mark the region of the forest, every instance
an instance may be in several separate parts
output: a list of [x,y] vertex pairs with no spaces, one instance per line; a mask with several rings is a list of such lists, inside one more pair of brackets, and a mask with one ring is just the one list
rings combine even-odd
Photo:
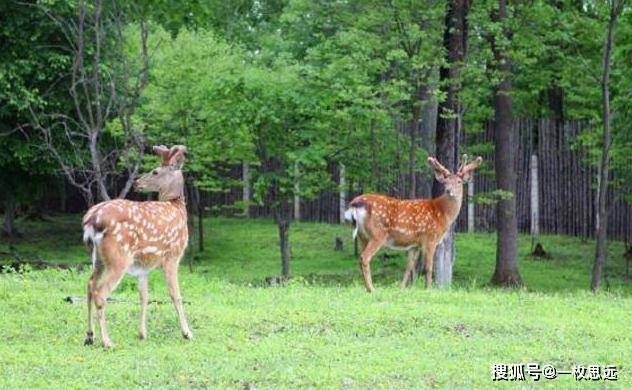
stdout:
[[[492,384],[490,373],[496,363],[551,363],[560,371],[582,365],[618,366],[621,387],[631,384],[626,316],[632,308],[632,67],[632,2],[625,0],[338,0],[25,0],[1,0],[0,5],[0,272],[0,307],[9,314],[0,323],[10,342],[0,348],[0,387],[45,387],[51,375],[58,387],[90,387],[103,358],[126,375],[101,377],[96,383],[108,387],[134,386],[250,388],[287,387],[484,387]],[[116,200],[163,201],[163,195],[144,194],[137,188],[141,175],[174,165],[181,173],[188,245],[180,263],[182,299],[174,295],[166,266],[167,284],[186,339],[183,306],[196,336],[191,345],[172,339],[177,320],[161,299],[150,301],[149,340],[131,343],[137,286],[125,277],[109,299],[108,322],[121,360],[81,346],[85,316],[85,286],[97,256],[81,242],[82,216],[94,205]],[[376,292],[366,295],[361,289],[367,243],[351,236],[357,220],[344,220],[355,196],[377,193],[400,199],[436,199],[450,191],[431,159],[455,175],[478,155],[483,162],[466,181],[462,174],[463,203],[430,259],[412,250],[407,257],[416,270],[398,287],[406,256],[389,249],[378,252],[372,262]],[[165,281],[152,275],[138,281],[142,307],[147,307],[146,286],[162,297]],[[413,283],[429,261],[433,290],[426,291],[422,280]],[[546,384],[577,385],[561,377]],[[579,353],[572,346],[586,339],[587,349]],[[296,344],[294,358],[283,349]],[[62,332],[49,324],[63,320]],[[87,297],[91,324],[91,289]],[[604,307],[603,320],[593,318]],[[559,338],[544,335],[553,328]]]

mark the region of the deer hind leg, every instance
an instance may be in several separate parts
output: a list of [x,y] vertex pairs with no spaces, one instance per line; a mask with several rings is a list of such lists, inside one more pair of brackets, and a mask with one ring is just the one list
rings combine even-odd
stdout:
[[426,244],[424,247],[424,268],[426,287],[427,289],[431,289],[432,287],[433,267],[434,263],[434,255],[436,247],[436,244]]
[[93,295],[93,299],[97,310],[97,315],[101,332],[102,340],[104,347],[109,348],[113,346],[110,340],[105,318],[105,305],[110,292],[118,285],[124,274],[125,267],[112,266],[106,268],[102,283]]
[[185,339],[192,339],[193,337],[184,313],[183,304],[180,292],[178,280],[178,261],[173,261],[165,263],[164,267],[165,275],[168,286],[170,296],[173,303],[179,319],[182,334]]
[[138,278],[138,284],[140,303],[141,308],[140,313],[139,336],[140,340],[145,340],[147,337],[146,321],[146,317],[148,301],[148,274],[141,274]]
[[402,281],[399,288],[403,289],[410,285],[414,284],[414,270],[417,259],[419,255],[419,248],[414,248],[409,250],[408,251],[408,257],[406,270],[403,277]]
[[[94,342],[94,333],[93,310],[94,296],[96,292],[96,285],[103,272],[103,265],[98,259],[94,263],[94,268],[91,276],[88,282],[87,289],[87,298],[88,320],[88,328],[86,338],[83,345],[92,345]],[[94,252],[92,256],[96,256],[96,252]]]
[[370,265],[373,256],[377,253],[384,243],[384,239],[377,240],[372,238],[365,247],[360,257],[360,266],[361,270],[364,280],[366,290],[370,293],[375,290],[373,286]]

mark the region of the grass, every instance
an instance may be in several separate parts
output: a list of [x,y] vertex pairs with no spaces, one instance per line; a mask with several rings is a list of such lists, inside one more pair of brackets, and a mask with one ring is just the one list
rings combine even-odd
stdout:
[[[632,285],[624,280],[623,244],[611,243],[608,267],[608,290],[595,295],[587,291],[595,243],[568,237],[543,236],[544,247],[553,254],[553,261],[531,260],[529,237],[520,238],[521,273],[527,288],[519,290],[504,290],[487,287],[494,266],[495,236],[491,234],[458,234],[454,286],[447,290],[426,291],[421,283],[401,292],[398,286],[404,267],[404,255],[376,257],[372,265],[378,291],[371,295],[364,293],[348,227],[306,223],[292,225],[293,279],[284,287],[265,287],[264,279],[279,273],[277,233],[271,220],[207,219],[206,252],[196,255],[193,274],[184,262],[181,268],[181,287],[195,338],[191,343],[181,339],[174,311],[170,304],[150,304],[148,324],[149,339],[143,342],[136,340],[138,309],[135,279],[127,276],[113,295],[120,303],[108,305],[107,314],[114,350],[82,346],[85,330],[85,306],[64,303],[65,296],[83,296],[89,270],[47,270],[16,273],[8,269],[0,278],[0,328],[0,388],[168,387],[291,388],[297,387],[378,388],[484,388],[503,385],[490,380],[493,363],[549,363],[566,370],[577,364],[617,365],[619,381],[605,383],[610,387],[631,388],[632,337],[629,331]],[[14,242],[0,241],[0,262],[10,262],[17,255],[23,259],[65,263],[88,263],[88,256],[80,241],[79,216],[57,217],[54,223],[20,223],[24,238]],[[166,302],[168,298],[161,272],[151,273],[150,298]],[[553,388],[579,386],[570,376],[537,384]],[[335,235],[344,238],[344,252],[333,251]],[[536,384],[529,380],[512,384],[531,389]]]

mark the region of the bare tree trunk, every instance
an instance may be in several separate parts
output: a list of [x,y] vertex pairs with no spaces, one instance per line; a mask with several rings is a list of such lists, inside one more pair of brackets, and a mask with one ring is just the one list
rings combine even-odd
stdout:
[[344,224],[345,220],[344,216],[346,205],[346,196],[347,198],[346,189],[346,169],[344,164],[340,162],[339,169],[339,220],[340,224]]
[[2,232],[4,236],[11,238],[19,236],[19,232],[17,230],[15,226],[15,220],[17,209],[18,204],[14,200],[10,198],[4,202],[5,209],[3,226],[3,230]]
[[592,273],[591,287],[594,292],[600,290],[603,268],[606,260],[607,242],[607,238],[608,214],[606,205],[608,186],[609,165],[611,141],[611,131],[610,124],[611,120],[609,88],[609,82],[611,67],[611,55],[614,43],[614,38],[617,19],[622,11],[625,0],[610,0],[610,13],[607,34],[605,39],[601,73],[602,117],[603,132],[602,137],[602,150],[599,173],[599,183],[597,199],[597,214],[596,247],[595,258]]
[[[458,113],[458,95],[460,88],[459,84],[461,67],[466,55],[467,27],[467,17],[470,6],[470,0],[452,0],[448,2],[445,18],[445,26],[443,44],[447,54],[446,61],[447,65],[440,68],[440,76],[441,88],[446,94],[446,99],[439,104],[436,134],[436,155],[438,159],[444,166],[453,171],[456,169],[457,157],[457,147],[456,143],[457,131],[457,122],[455,117]],[[452,279],[452,270],[455,259],[454,230],[450,228],[443,241],[437,247],[434,262],[434,279],[437,286],[441,287],[450,286]],[[433,187],[433,196],[441,196],[444,191],[443,185],[435,180]],[[432,261],[430,258],[423,261]]]
[[[521,286],[522,282],[519,272],[519,263],[517,247],[518,243],[518,232],[516,212],[516,186],[515,163],[515,151],[513,121],[513,104],[511,95],[512,85],[510,76],[511,68],[507,47],[499,47],[493,40],[492,48],[497,66],[497,70],[502,74],[500,83],[496,86],[494,96],[495,117],[494,122],[495,152],[495,170],[498,190],[503,191],[505,196],[499,200],[496,207],[497,219],[497,236],[496,267],[492,280],[493,284],[504,286]],[[496,22],[500,23],[505,34],[507,34],[505,25],[506,19],[506,0],[499,0],[499,8],[494,18]]]
[[250,217],[250,209],[251,193],[250,170],[250,166],[248,161],[244,160],[242,164],[242,170],[243,190],[242,199],[244,203],[244,217]]
[[530,161],[530,200],[531,222],[530,233],[531,233],[533,242],[539,241],[540,224],[539,215],[539,193],[538,170],[538,160],[537,155],[533,154]]
[[286,200],[282,200],[275,208],[275,217],[278,229],[281,259],[281,272],[283,279],[288,279],[290,276],[290,267],[291,255],[289,238],[290,228],[289,202]]

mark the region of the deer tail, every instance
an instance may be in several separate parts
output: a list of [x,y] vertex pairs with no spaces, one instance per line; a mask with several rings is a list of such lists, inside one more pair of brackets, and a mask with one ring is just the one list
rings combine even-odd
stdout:
[[96,267],[98,260],[98,251],[107,229],[103,228],[97,221],[93,214],[89,213],[84,217],[83,224],[83,240],[86,245],[91,248],[91,257],[93,268]]
[[354,199],[350,204],[348,209],[345,212],[345,219],[351,222],[354,228],[352,235],[353,239],[356,240],[359,230],[363,228],[364,222],[364,218],[366,214],[365,204],[364,200],[360,199]]

